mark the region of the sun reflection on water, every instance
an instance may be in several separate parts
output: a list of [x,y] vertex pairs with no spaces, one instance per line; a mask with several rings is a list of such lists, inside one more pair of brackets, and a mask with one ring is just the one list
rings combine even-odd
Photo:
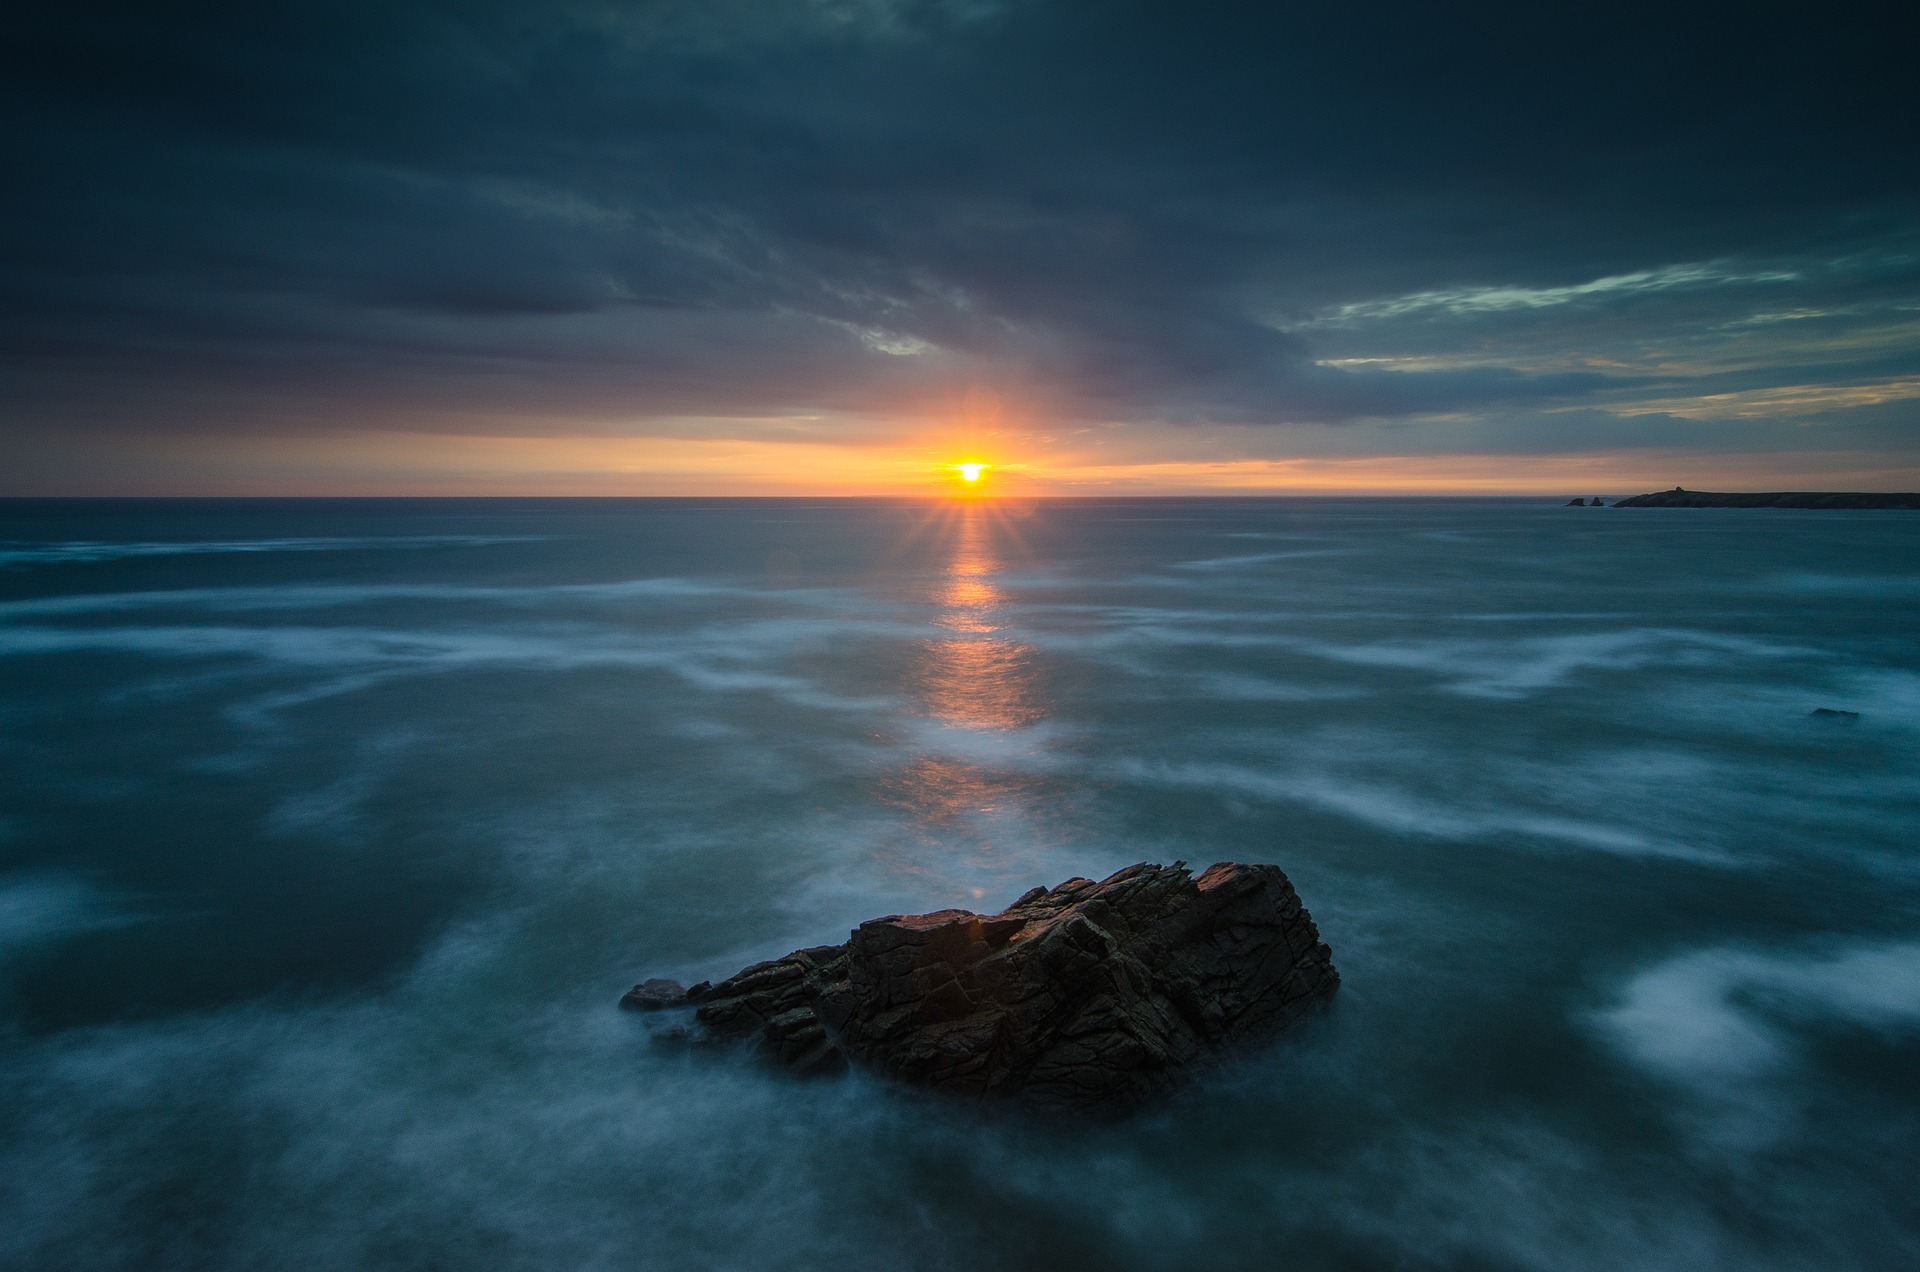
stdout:
[[1003,568],[1001,541],[1010,533],[989,508],[969,506],[956,511],[950,524],[951,556],[929,595],[935,606],[933,637],[922,642],[910,685],[919,715],[954,732],[939,736],[896,777],[895,796],[925,823],[947,823],[962,817],[991,816],[1015,811],[1034,780],[998,762],[1024,745],[1018,735],[1043,721],[1048,713],[1036,683],[1032,648],[1015,637],[1006,609],[1006,596],[994,580]]
[[1005,632],[1004,596],[993,580],[1001,565],[995,551],[994,532],[984,509],[963,509],[956,531],[954,553],[935,597],[940,609],[934,622],[948,633],[924,644],[918,687],[923,710],[942,723],[974,730],[1006,732],[1028,727],[1044,716],[1033,685],[1031,650]]

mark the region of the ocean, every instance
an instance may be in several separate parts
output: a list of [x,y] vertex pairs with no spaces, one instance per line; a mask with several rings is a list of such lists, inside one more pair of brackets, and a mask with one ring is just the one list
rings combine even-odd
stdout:
[[[1557,500],[1220,498],[957,502],[797,500],[4,501],[0,521],[0,1264],[17,1269],[1321,1269],[1899,1269],[1920,1257],[1920,520],[1910,513],[1565,508]],[[1273,861],[1288,871],[1332,948],[1344,985],[1328,1013],[1127,1122],[1079,1125],[933,1101],[868,1079],[798,1081],[739,1056],[659,1048],[617,998],[642,977],[716,978],[891,912],[1001,908],[1027,889],[1142,862]]]

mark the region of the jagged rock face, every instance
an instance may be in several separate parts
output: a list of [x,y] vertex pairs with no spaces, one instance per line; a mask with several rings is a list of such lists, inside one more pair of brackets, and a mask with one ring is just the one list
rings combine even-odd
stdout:
[[754,1038],[772,1059],[803,1072],[832,1072],[850,1062],[890,1078],[947,1093],[1090,1110],[1121,1111],[1173,1086],[1187,1070],[1239,1042],[1271,1036],[1321,1003],[1338,985],[1329,951],[1285,875],[1272,865],[1217,864],[1197,877],[1179,864],[1132,866],[1099,883],[1075,878],[1053,889],[1035,888],[997,916],[955,910],[871,920],[854,931],[846,945],[806,949],[688,992],[701,1025],[716,1038]]

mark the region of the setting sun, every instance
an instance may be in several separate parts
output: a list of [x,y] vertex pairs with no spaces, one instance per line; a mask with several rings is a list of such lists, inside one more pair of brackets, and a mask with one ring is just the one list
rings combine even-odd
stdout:
[[957,477],[960,489],[970,495],[985,493],[988,487],[986,476],[994,466],[980,461],[971,460],[946,464],[946,470]]

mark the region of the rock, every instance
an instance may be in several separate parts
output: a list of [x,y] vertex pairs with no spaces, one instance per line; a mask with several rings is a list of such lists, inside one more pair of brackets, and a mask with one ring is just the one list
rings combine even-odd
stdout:
[[1594,497],[1589,502],[1589,506],[1598,508],[1607,506],[1601,497]]
[[1860,713],[1853,711],[1825,708],[1814,708],[1809,717],[1830,723],[1851,724],[1857,723],[1860,718]]
[[1566,506],[1577,506],[1582,507],[1586,506],[1586,502],[1583,498],[1577,497],[1569,501]]
[[799,1073],[827,1073],[852,1065],[907,1084],[953,1095],[1105,1113],[1123,1112],[1177,1085],[1193,1069],[1235,1047],[1270,1038],[1323,1003],[1339,983],[1326,945],[1282,870],[1272,865],[1220,863],[1196,877],[1179,863],[1133,865],[1098,883],[1076,877],[1053,889],[1035,888],[998,915],[956,910],[878,918],[859,925],[846,944],[803,949],[690,992],[699,1023],[713,1038],[749,1041],[767,1058]]
[[619,1002],[623,1008],[645,1010],[657,1010],[685,1006],[689,1003],[688,992],[678,981],[657,978],[647,980],[629,990]]
[[648,1034],[650,1042],[663,1047],[682,1047],[692,1045],[698,1041],[692,1029],[683,1023],[673,1023],[650,1029]]

